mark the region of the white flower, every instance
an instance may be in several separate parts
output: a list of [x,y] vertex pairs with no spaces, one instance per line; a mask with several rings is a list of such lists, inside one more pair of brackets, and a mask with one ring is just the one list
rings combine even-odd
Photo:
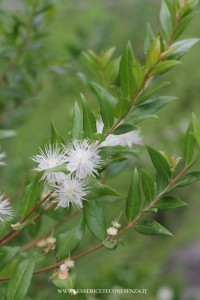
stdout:
[[[118,135],[114,135],[112,134],[108,135],[106,139],[101,144],[101,146],[126,146],[131,147],[136,144],[141,145],[143,144],[140,132],[140,130],[135,130],[122,134]],[[97,131],[98,133],[102,133],[103,129],[103,123],[101,119],[100,118],[97,122]]]
[[69,259],[67,259],[64,263],[67,268],[69,268],[69,269],[74,267],[74,261]]
[[72,143],[67,146],[64,146],[64,150],[67,156],[67,169],[71,172],[75,172],[77,178],[82,179],[86,177],[86,176],[98,174],[96,169],[99,167],[100,163],[100,157],[98,154],[98,142],[94,142],[90,144],[87,140],[80,141],[74,140]]
[[6,154],[4,152],[0,152],[0,166],[3,166],[7,164],[3,161],[2,161],[6,156]]
[[111,236],[115,236],[118,232],[118,230],[116,229],[117,228],[111,227],[106,230],[107,234]]
[[59,204],[56,206],[60,207],[59,206],[64,208],[69,207],[70,203],[77,206],[81,208],[83,207],[82,202],[83,199],[84,201],[84,196],[86,195],[86,191],[85,187],[86,185],[86,181],[81,181],[78,179],[69,175],[65,175],[65,180],[58,185],[60,186],[55,186],[55,190],[54,194],[58,199],[55,201]]
[[11,220],[13,216],[13,211],[10,205],[8,200],[6,199],[4,199],[4,195],[0,195],[0,221],[2,222],[7,220]]
[[62,165],[66,165],[66,157],[63,152],[61,152],[57,145],[54,147],[50,145],[47,145],[44,151],[40,149],[40,154],[33,157],[32,160],[33,160],[39,164],[37,168],[34,169],[39,172],[44,171],[45,171],[42,177],[42,179],[44,179],[48,181],[48,182],[52,184],[61,182],[65,178],[65,174],[62,172],[54,172],[48,171],[49,169],[57,167]]
[[118,229],[119,227],[120,229],[121,225],[120,223],[116,221],[112,221],[112,223],[111,223],[113,227]]

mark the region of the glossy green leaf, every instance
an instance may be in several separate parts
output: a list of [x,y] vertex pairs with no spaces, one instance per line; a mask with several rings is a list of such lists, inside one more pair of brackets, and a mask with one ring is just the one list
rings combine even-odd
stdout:
[[186,39],[176,42],[171,45],[170,49],[174,49],[174,50],[170,56],[169,59],[179,59],[190,50],[193,46],[197,44],[200,40],[199,38],[189,38],[191,39]]
[[20,252],[20,247],[9,246],[5,246],[1,248],[0,249],[0,253],[1,269],[2,272],[2,269],[10,264],[15,257],[17,256],[18,252]]
[[156,184],[157,194],[161,192],[165,189],[168,184],[168,179],[167,179],[161,175],[159,174],[161,173],[156,172]]
[[134,218],[138,213],[140,209],[141,203],[141,197],[140,184],[138,170],[135,168],[133,175],[131,184],[126,202],[126,215],[129,222],[133,220]]
[[162,211],[167,211],[169,210],[178,208],[188,205],[187,203],[179,199],[173,197],[167,196],[159,200],[159,201],[156,205],[155,207]]
[[167,61],[160,62],[154,67],[151,73],[152,76],[159,75],[164,73],[168,71],[172,68],[177,65],[180,65],[181,63],[180,61],[174,60],[165,60]]
[[106,241],[103,242],[103,243],[105,247],[106,248],[110,250],[115,250],[117,247],[118,243],[119,242],[115,240],[113,241],[106,240]]
[[142,171],[142,186],[144,194],[146,198],[149,203],[153,200],[154,194],[154,183],[147,173],[143,170]]
[[158,80],[155,80],[140,96],[136,99],[135,104],[139,104],[144,102],[145,101],[149,99],[161,89],[169,85],[171,83],[167,81],[163,82]]
[[[173,96],[158,96],[148,100],[136,107],[135,111],[135,115],[151,115],[158,111],[168,104],[176,100],[177,98]],[[134,113],[133,114],[134,116]],[[128,118],[127,119],[128,121]]]
[[130,124],[123,123],[117,127],[113,132],[112,134],[116,135],[120,135],[131,131],[137,130],[138,128],[137,126]]
[[200,171],[196,171],[189,173],[183,176],[181,180],[178,182],[177,182],[176,186],[181,187],[183,187],[194,183],[200,180]]
[[133,66],[134,56],[132,48],[130,41],[129,41],[123,53],[120,63],[120,68],[119,73],[120,79],[120,83],[123,94],[128,100],[132,99],[133,95],[136,90],[136,84],[135,79],[133,73]]
[[147,74],[150,74],[151,71],[158,61],[159,61],[161,52],[160,47],[160,37],[156,37],[151,46],[147,54],[146,61],[145,70]]
[[51,145],[54,146],[58,145],[59,146],[63,144],[64,142],[61,136],[58,132],[54,124],[52,119],[51,126]]
[[122,196],[121,194],[108,186],[100,183],[101,182],[94,181],[92,182],[91,182],[89,186],[89,190],[86,196],[86,199],[91,200],[101,198],[105,196],[107,197],[109,196],[113,196],[118,197]]
[[109,156],[126,155],[132,155],[136,157],[137,159],[138,157],[138,156],[135,150],[129,147],[123,146],[108,146],[104,147],[101,147],[100,150],[99,155],[105,157],[105,156]]
[[157,222],[153,220],[146,220],[144,221],[138,222],[135,226],[134,224],[134,229],[140,233],[146,235],[163,235],[172,236],[172,234],[165,228]]
[[167,37],[168,39],[172,33],[173,28],[172,19],[171,10],[169,5],[170,5],[168,1],[166,0],[162,0],[162,2],[160,14],[160,20],[161,26],[163,30]]
[[82,103],[83,111],[83,125],[84,137],[87,138],[91,138],[93,134],[97,132],[96,125],[96,121],[93,113],[91,109],[84,96],[81,94]]
[[195,115],[196,114],[192,114],[192,122],[194,137],[198,146],[200,152],[200,122]]
[[84,218],[87,225],[91,232],[98,240],[103,241],[105,241],[104,240],[106,236],[106,225],[104,216],[102,208],[100,206],[96,200],[91,200],[93,201],[85,201],[83,212],[84,212]]
[[18,213],[21,217],[23,216],[33,208],[36,204],[36,203],[40,201],[41,194],[40,193],[40,187],[38,181],[38,176],[36,176],[34,181],[25,187],[24,192],[23,198],[20,204],[19,210]]
[[185,136],[184,153],[184,160],[186,165],[189,165],[192,160],[194,154],[195,142],[193,135],[193,128],[192,123],[190,123]]
[[28,259],[24,259],[17,267],[14,271],[14,274],[13,274],[11,279],[8,284],[5,297],[5,300],[23,300],[30,286],[31,281],[33,273],[34,265],[34,258],[30,258]]
[[121,98],[118,102],[114,108],[114,110],[113,111],[115,116],[119,119],[120,119],[126,116],[130,110],[131,109],[129,101],[125,98]]
[[82,111],[81,111],[77,102],[75,102],[74,106],[72,122],[71,137],[74,139],[81,140],[83,136],[83,116]]
[[164,157],[163,158],[162,154],[149,146],[146,146],[148,151],[153,164],[156,169],[164,178],[168,180],[169,179],[171,175],[170,171],[170,167],[168,163]]
[[90,86],[92,90],[99,99],[100,101],[102,97],[103,98],[109,103],[111,107],[114,107],[117,103],[117,102],[116,98],[105,89],[101,86],[98,84],[94,82],[90,82]]
[[189,23],[193,18],[194,16],[198,14],[198,12],[196,11],[194,12],[193,12],[186,16],[181,19],[178,25],[174,34],[173,39],[176,40],[182,33],[185,29]]
[[151,27],[149,23],[147,23],[145,35],[144,46],[144,53],[147,53],[155,37],[155,36]]
[[105,96],[107,95],[104,91],[104,90],[99,88],[97,89],[96,87],[96,93],[99,101],[100,109],[100,113],[104,126],[104,130],[111,128],[114,122],[114,117],[112,109],[112,105],[110,102],[110,97],[108,98]]
[[57,240],[56,251],[58,259],[61,260],[67,258],[78,246],[80,242],[83,237],[84,233],[84,228],[83,219],[81,218],[79,222],[71,229],[66,232],[59,234]]
[[133,65],[133,72],[137,88],[138,89],[139,89],[143,86],[144,80],[144,71],[142,66],[139,62],[139,61],[135,59]]

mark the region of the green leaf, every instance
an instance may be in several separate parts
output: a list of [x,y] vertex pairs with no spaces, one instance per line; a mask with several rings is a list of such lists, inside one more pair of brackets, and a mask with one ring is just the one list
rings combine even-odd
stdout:
[[189,38],[191,39],[187,39],[176,42],[171,45],[170,49],[174,49],[173,53],[170,55],[169,59],[179,59],[190,50],[193,46],[197,44],[200,40],[199,38]]
[[74,105],[73,116],[72,122],[71,137],[74,139],[81,140],[83,136],[83,116],[82,111],[81,111],[77,102],[76,101]]
[[105,241],[104,240],[106,236],[106,226],[105,219],[104,217],[102,208],[101,208],[96,200],[91,200],[93,201],[86,201],[83,209],[84,217],[86,223],[91,232],[98,240],[103,241]]
[[137,87],[137,89],[140,89],[143,84],[144,80],[144,71],[142,66],[135,58],[133,65],[133,72]]
[[165,0],[162,1],[162,2],[160,14],[160,20],[161,26],[163,30],[166,35],[167,38],[169,38],[172,33],[173,27],[172,21],[172,17],[169,5],[169,4],[170,3]]
[[15,257],[17,256],[18,252],[20,252],[20,247],[15,247],[5,246],[1,248],[0,251],[1,268],[1,272],[2,270],[2,269],[10,264]]
[[105,89],[96,83],[94,82],[90,82],[90,86],[92,90],[99,99],[103,98],[102,97],[106,99],[107,102],[109,102],[110,106],[113,107],[115,106],[117,102],[116,98]]
[[57,246],[56,250],[58,259],[60,260],[64,259],[70,255],[78,246],[80,242],[83,237],[84,233],[84,229],[83,218],[81,218],[81,220],[71,229],[66,232],[59,234],[57,240]]
[[160,80],[155,80],[141,95],[141,96],[136,99],[135,104],[139,104],[142,103],[150,98],[155,94],[162,88],[167,86],[171,83],[167,81],[163,82],[159,81]]
[[52,119],[51,126],[51,145],[55,147],[57,145],[59,146],[63,144],[64,142],[61,136],[56,129],[54,125],[53,121]]
[[113,111],[115,116],[119,119],[120,119],[126,116],[130,110],[130,105],[129,101],[125,98],[121,98],[118,102],[114,108],[114,110]]
[[146,60],[145,71],[150,74],[150,73],[152,69],[156,64],[159,61],[161,52],[160,49],[160,37],[158,36],[153,42],[147,54]]
[[84,137],[87,138],[91,138],[93,134],[95,134],[97,132],[96,125],[96,121],[93,113],[91,109],[84,96],[81,94],[82,103],[83,111],[83,125]]
[[138,128],[137,126],[130,124],[124,124],[124,123],[120,125],[111,133],[115,135],[119,135],[132,131],[137,130]]
[[64,289],[69,290],[74,288],[75,287],[76,279],[76,273],[72,270],[70,270],[70,271],[67,278],[65,279],[59,279],[58,276],[54,276],[52,279],[52,283],[58,288],[60,289]]
[[0,140],[10,138],[16,136],[16,132],[11,130],[0,130]]
[[172,234],[165,228],[157,222],[153,220],[146,220],[141,222],[140,222],[135,225],[134,224],[134,229],[140,233],[146,235],[165,235],[172,236]]
[[107,240],[103,242],[104,245],[107,249],[111,250],[115,250],[117,247],[118,243],[119,242],[115,240],[113,241],[109,241]]
[[19,210],[18,212],[21,217],[23,216],[33,208],[40,199],[41,195],[40,193],[40,189],[38,181],[38,176],[36,176],[34,181],[25,187],[24,192],[23,198],[20,204]]
[[18,265],[13,274],[11,279],[8,284],[6,291],[5,300],[23,300],[27,292],[30,285],[33,273],[34,265],[34,258],[30,258],[24,260]]
[[104,157],[107,156],[115,156],[124,154],[125,155],[132,155],[136,157],[137,159],[138,157],[138,156],[135,150],[129,147],[123,146],[107,146],[105,147],[101,147],[100,150],[99,155]]
[[169,210],[178,208],[188,205],[187,203],[179,199],[173,197],[167,196],[159,200],[159,202],[154,206],[157,208],[162,211],[167,211]]
[[181,187],[183,187],[194,183],[200,180],[200,171],[196,171],[189,173],[183,176],[181,180],[178,182],[177,182],[176,186]]
[[162,154],[149,146],[146,146],[149,153],[151,159],[154,166],[158,172],[160,174],[166,179],[168,180],[169,179],[171,175],[170,171],[170,167],[168,163],[164,157],[163,158]]
[[186,165],[189,165],[192,160],[194,154],[195,142],[193,135],[193,128],[192,123],[190,123],[185,136],[184,153],[184,158]]
[[155,36],[151,27],[149,23],[147,23],[145,35],[144,46],[144,53],[148,53],[147,52],[149,49],[151,45],[155,38]]
[[180,61],[174,60],[165,60],[167,61],[160,62],[154,67],[151,73],[152,76],[159,75],[164,73],[168,71],[172,68],[177,65],[180,65],[181,63]]
[[146,198],[149,203],[153,200],[154,194],[154,184],[152,180],[147,173],[143,170],[142,171],[142,186],[144,194]]
[[108,186],[100,183],[96,181],[94,181],[90,183],[89,187],[89,191],[87,195],[86,194],[86,199],[91,200],[101,198],[105,196],[107,197],[110,196],[115,196],[117,197],[122,196],[121,194]]
[[168,184],[168,179],[167,179],[161,175],[159,174],[161,173],[156,172],[156,187],[157,193],[159,193],[163,191],[166,187]]
[[139,211],[140,210],[141,202],[141,195],[139,177],[138,170],[135,168],[133,175],[131,184],[126,202],[126,214],[128,221],[132,221]]
[[182,33],[185,29],[186,27],[192,19],[192,18],[200,12],[196,11],[194,12],[193,12],[186,16],[181,19],[178,25],[174,34],[173,39],[176,40]]
[[[106,93],[105,94],[104,89],[99,88],[98,85],[97,85],[93,83],[92,85],[96,92],[99,102],[100,108],[100,112],[101,116],[104,126],[104,130],[111,128],[114,122],[114,117],[112,109],[112,105],[110,102],[110,97],[111,96],[107,97],[108,92]],[[115,102],[116,104],[116,101]]]
[[194,137],[198,146],[200,152],[200,122],[197,118],[193,112],[192,117],[192,121],[193,129]]
[[[141,115],[142,114],[144,115],[151,114],[149,115],[153,114],[168,104],[177,99],[176,97],[172,96],[157,96],[157,97],[147,100],[146,102],[139,105],[140,106],[135,107],[135,114]],[[133,114],[134,116],[134,113]],[[127,119],[128,121],[128,118]]]
[[129,41],[123,53],[120,63],[119,75],[120,77],[120,83],[123,94],[126,98],[130,100],[133,96],[135,91],[136,91],[136,84],[135,79],[133,73],[133,66],[134,56],[132,48],[130,41]]

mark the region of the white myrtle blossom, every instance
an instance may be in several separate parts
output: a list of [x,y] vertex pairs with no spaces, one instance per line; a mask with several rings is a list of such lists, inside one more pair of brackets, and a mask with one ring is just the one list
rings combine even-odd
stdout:
[[117,228],[111,227],[109,227],[106,231],[109,236],[115,236],[118,232]]
[[118,229],[122,226],[121,225],[118,221],[112,221],[112,223],[111,223],[114,228]]
[[[141,136],[140,130],[134,130],[123,134],[117,135],[109,134],[105,140],[101,144],[101,146],[124,146],[131,147],[134,145],[141,145],[143,144]],[[101,134],[103,131],[103,123],[101,119],[100,118],[97,122],[97,132]]]
[[80,179],[82,179],[86,177],[91,175],[94,176],[98,174],[96,169],[100,166],[100,157],[98,154],[98,142],[96,141],[91,143],[90,144],[88,140],[79,141],[75,140],[74,141],[66,146],[62,146],[64,147],[65,154],[67,155],[67,168],[70,172],[75,173],[76,177]]
[[6,157],[6,154],[3,152],[0,152],[0,166],[3,166],[7,164],[2,160]]
[[38,167],[34,169],[39,172],[45,171],[41,179],[45,179],[48,183],[53,184],[58,183],[64,180],[65,176],[66,175],[62,172],[54,172],[49,170],[51,169],[62,165],[66,166],[66,157],[64,153],[58,148],[58,146],[47,145],[44,150],[44,151],[40,149],[40,154],[33,156],[32,159],[33,160],[38,163]]
[[58,207],[62,207],[64,208],[69,207],[70,204],[75,205],[81,208],[83,207],[82,203],[82,199],[83,201],[86,194],[86,181],[82,180],[81,182],[78,178],[67,175],[65,175],[65,180],[62,181],[59,185],[60,186],[55,186],[55,190],[54,195],[57,199],[54,201],[58,203],[57,205]]
[[13,211],[8,200],[6,199],[4,199],[4,195],[2,193],[0,196],[0,221],[2,222],[7,220],[11,220],[13,216]]

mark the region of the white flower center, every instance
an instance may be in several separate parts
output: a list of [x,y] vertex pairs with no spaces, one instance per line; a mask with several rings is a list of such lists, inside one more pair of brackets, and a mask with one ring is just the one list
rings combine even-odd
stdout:
[[50,158],[47,163],[48,164],[48,168],[50,169],[56,167],[57,165],[57,160],[53,158]]

